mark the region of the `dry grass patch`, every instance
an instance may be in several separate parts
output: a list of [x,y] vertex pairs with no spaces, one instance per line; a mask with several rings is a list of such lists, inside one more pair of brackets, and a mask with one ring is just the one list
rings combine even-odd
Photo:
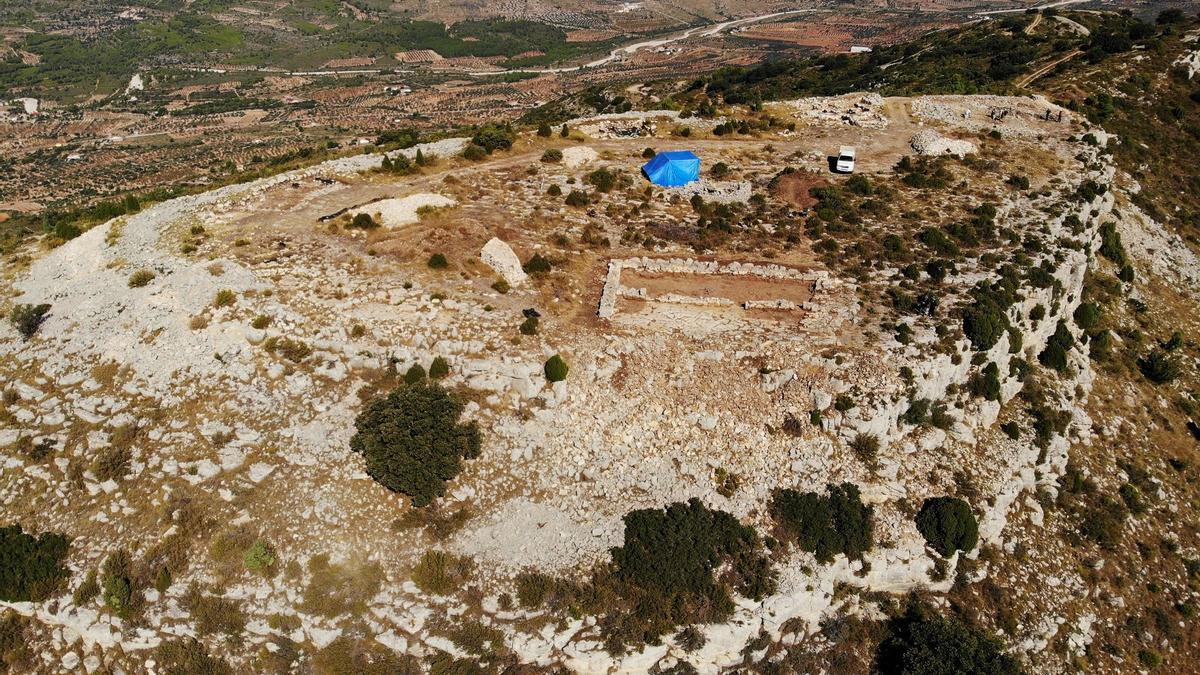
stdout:
[[308,564],[310,579],[304,591],[301,607],[304,611],[331,618],[353,613],[358,614],[364,612],[368,601],[378,592],[384,579],[383,569],[376,563],[354,563],[336,564],[330,563],[328,555],[321,554],[312,557]]

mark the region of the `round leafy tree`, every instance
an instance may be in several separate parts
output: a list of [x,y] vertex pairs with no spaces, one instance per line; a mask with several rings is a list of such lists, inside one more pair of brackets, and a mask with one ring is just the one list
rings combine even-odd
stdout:
[[964,500],[948,497],[927,498],[916,518],[917,527],[929,546],[945,557],[952,555],[956,550],[971,551],[978,543],[978,523],[969,505]]
[[546,379],[551,382],[557,382],[565,380],[569,371],[569,366],[557,353],[545,362],[544,371]]
[[473,459],[480,454],[481,438],[477,423],[458,423],[464,406],[439,385],[422,382],[398,388],[387,396],[371,402],[356,420],[356,433],[350,442],[351,450],[365,456],[368,475],[388,489],[411,497],[414,506],[426,506],[445,493],[446,483],[461,471],[463,459]]

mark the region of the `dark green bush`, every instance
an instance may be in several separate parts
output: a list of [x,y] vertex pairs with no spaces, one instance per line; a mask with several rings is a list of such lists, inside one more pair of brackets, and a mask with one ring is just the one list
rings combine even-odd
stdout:
[[1138,360],[1139,369],[1145,377],[1155,384],[1163,384],[1171,382],[1179,377],[1181,370],[1178,362],[1166,352],[1160,349],[1154,349],[1145,357]]
[[890,624],[891,635],[881,643],[876,657],[877,671],[882,675],[1020,675],[1023,671],[1018,662],[1006,653],[1002,642],[986,633],[969,627],[955,620],[933,614],[926,610],[911,608],[905,615]]
[[569,366],[560,356],[556,354],[546,361],[544,365],[544,372],[546,379],[550,382],[557,382],[565,380],[569,371]]
[[1078,305],[1073,315],[1075,323],[1082,329],[1086,331],[1090,330],[1098,325],[1101,315],[1100,307],[1094,303],[1086,302]]
[[1040,363],[1044,366],[1061,372],[1067,368],[1067,352],[1075,345],[1075,340],[1065,322],[1061,321],[1057,324],[1055,332],[1048,341],[1046,346],[1038,357]]
[[556,163],[562,161],[563,157],[562,151],[556,148],[548,148],[543,153],[540,160],[545,163]]
[[452,480],[462,469],[462,460],[478,457],[481,447],[480,431],[475,423],[459,424],[464,405],[438,385],[420,383],[400,387],[384,398],[371,402],[356,420],[356,433],[350,443],[351,450],[365,456],[368,474],[375,480],[392,491],[411,496],[414,506],[426,506],[445,493],[447,481]]
[[31,338],[38,331],[51,307],[49,304],[32,305],[28,304],[18,304],[11,311],[9,317],[10,321],[19,333],[27,340]]
[[586,206],[590,200],[588,194],[584,191],[573,189],[566,197],[565,202],[568,206],[579,207]]
[[536,276],[547,274],[552,270],[553,266],[549,260],[543,256],[535,253],[530,259],[523,264],[522,268],[527,274]]
[[992,303],[978,302],[962,311],[962,325],[964,333],[976,351],[985,351],[991,349],[1008,328],[1008,319],[1004,312]]
[[435,380],[439,380],[444,378],[449,375],[449,362],[443,357],[439,356],[434,358],[429,369],[428,374],[429,378]]
[[901,415],[901,421],[910,425],[917,426],[924,424],[928,421],[931,403],[928,399],[918,399],[910,402],[909,408]]
[[449,267],[448,261],[444,254],[440,253],[435,253],[428,259],[427,264],[428,267],[434,269],[444,269]]
[[1100,255],[1104,256],[1120,267],[1125,267],[1128,263],[1127,253],[1124,247],[1119,233],[1114,222],[1110,221],[1103,224],[1100,229],[1101,239],[1101,245],[1099,251]]
[[358,213],[353,218],[348,226],[349,228],[368,230],[379,228],[379,223],[370,215],[366,213]]
[[770,508],[782,537],[795,542],[804,550],[811,552],[822,562],[831,562],[836,554],[841,553],[852,559],[859,559],[873,546],[873,509],[863,504],[857,487],[849,483],[828,486],[828,496],[810,492],[803,493],[789,489],[781,490],[772,501]]
[[516,135],[510,126],[506,125],[489,124],[479,129],[472,138],[471,143],[484,149],[486,153],[490,154],[496,150],[506,150],[512,147]]
[[26,534],[19,523],[0,529],[0,600],[12,602],[37,601],[47,599],[68,576],[68,570],[62,565],[69,547],[69,541],[65,536],[55,533],[44,533],[38,536]]
[[406,384],[412,385],[420,383],[425,380],[427,375],[425,370],[420,363],[415,363],[404,373],[404,380]]
[[616,175],[604,167],[592,172],[585,177],[585,182],[595,187],[597,192],[602,193],[609,193],[616,185]]
[[[621,619],[631,624],[639,639],[654,639],[681,624],[723,620],[734,610],[730,589],[748,597],[759,599],[774,591],[774,575],[766,558],[761,555],[761,542],[753,529],[743,525],[731,514],[709,509],[694,497],[686,503],[672,503],[664,509],[635,510],[625,516],[624,546],[610,550],[619,593],[631,606],[631,613]],[[722,565],[728,565],[728,575],[716,580],[713,573]]]
[[464,158],[471,161],[479,161],[487,157],[488,151],[477,144],[471,143],[466,146],[462,152],[463,159]]
[[970,384],[971,390],[974,395],[982,397],[990,401],[999,401],[1001,393],[1001,384],[999,378],[999,370],[996,362],[990,362],[984,368],[979,375],[971,379]]
[[960,499],[948,497],[926,498],[916,518],[916,525],[929,546],[945,557],[949,557],[957,550],[970,551],[976,546],[978,539],[978,526],[976,518],[967,503]]

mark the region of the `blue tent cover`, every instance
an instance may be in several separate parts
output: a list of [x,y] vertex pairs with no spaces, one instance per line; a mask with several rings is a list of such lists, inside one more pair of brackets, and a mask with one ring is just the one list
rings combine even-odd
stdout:
[[681,186],[699,179],[700,165],[700,159],[692,151],[665,151],[658,154],[643,166],[643,171],[647,178],[654,184],[667,187]]

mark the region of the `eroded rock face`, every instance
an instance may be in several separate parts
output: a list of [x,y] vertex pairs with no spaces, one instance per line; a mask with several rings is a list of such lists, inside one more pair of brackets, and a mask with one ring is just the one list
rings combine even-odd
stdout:
[[484,246],[480,254],[480,259],[513,286],[517,286],[524,283],[527,279],[527,274],[523,271],[521,262],[510,246],[498,238],[492,238]]

